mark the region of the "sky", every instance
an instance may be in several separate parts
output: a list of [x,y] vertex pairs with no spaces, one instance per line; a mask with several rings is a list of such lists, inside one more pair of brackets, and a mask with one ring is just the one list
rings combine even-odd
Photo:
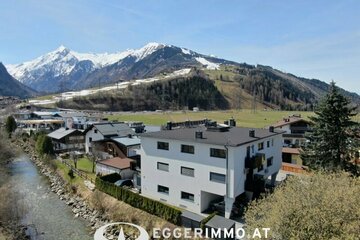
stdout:
[[53,50],[62,45],[79,52],[117,52],[141,47],[149,42],[157,42],[187,48],[203,54],[213,55],[233,61],[267,65],[298,76],[318,79],[328,82],[334,80],[341,87],[360,94],[360,0],[354,0],[304,0],[300,1],[290,0],[250,0],[246,1],[235,0],[118,0],[0,0],[0,61],[6,64],[13,64],[32,59]]

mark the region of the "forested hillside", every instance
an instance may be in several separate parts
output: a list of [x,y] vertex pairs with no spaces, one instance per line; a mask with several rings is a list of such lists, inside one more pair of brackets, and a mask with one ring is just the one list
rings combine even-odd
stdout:
[[151,84],[147,84],[131,86],[124,90],[113,91],[111,92],[91,95],[86,97],[78,97],[71,100],[59,102],[57,106],[67,108],[75,108],[117,111],[139,111],[146,110],[169,109],[180,109],[198,107],[205,110],[218,109],[226,109],[230,106],[227,100],[218,90],[213,81],[204,78],[200,76],[190,76],[177,78],[170,80],[159,81]]

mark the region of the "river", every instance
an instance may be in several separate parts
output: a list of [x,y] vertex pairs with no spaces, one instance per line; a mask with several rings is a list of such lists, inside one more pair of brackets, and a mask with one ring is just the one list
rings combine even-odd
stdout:
[[89,229],[83,219],[75,218],[69,207],[64,202],[60,200],[56,194],[50,191],[50,187],[49,180],[44,176],[39,173],[37,168],[31,161],[27,155],[22,155],[13,161],[10,166],[11,180],[14,184],[14,190],[19,191],[23,196],[22,200],[24,204],[26,211],[25,217],[21,220],[24,225],[30,226],[29,230],[27,231],[32,240],[89,240],[94,238],[89,233]]

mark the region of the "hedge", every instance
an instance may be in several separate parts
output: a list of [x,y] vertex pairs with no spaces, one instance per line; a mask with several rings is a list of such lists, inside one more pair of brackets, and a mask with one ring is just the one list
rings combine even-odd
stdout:
[[181,225],[181,216],[182,212],[175,208],[160,202],[147,198],[122,187],[119,187],[110,182],[108,182],[97,176],[95,183],[97,189],[114,197],[121,201],[122,201],[134,207],[145,211],[149,213],[157,216],[177,225]]
[[216,212],[215,210],[214,212],[210,214],[205,218],[202,220],[201,220],[200,224],[200,228],[203,230],[205,230],[205,227],[206,225],[214,216],[218,214],[217,210]]

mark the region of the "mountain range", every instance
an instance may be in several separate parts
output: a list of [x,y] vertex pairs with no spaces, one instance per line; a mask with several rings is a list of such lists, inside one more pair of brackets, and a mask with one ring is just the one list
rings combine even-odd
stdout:
[[205,66],[210,69],[215,69],[219,67],[219,64],[237,64],[233,62],[199,54],[188,49],[157,43],[150,43],[139,49],[135,50],[127,50],[123,52],[98,54],[86,53],[79,53],[62,46],[51,52],[30,61],[19,64],[11,65],[6,66],[11,75],[26,85],[40,92],[55,92],[69,90],[77,90],[119,81],[149,77],[165,72],[171,72],[188,67],[200,67]]
[[21,83],[12,77],[8,72],[4,65],[0,62],[0,96],[15,96],[23,98],[31,97],[36,95],[36,92],[32,89]]
[[[251,107],[253,101],[264,103],[264,106],[287,108],[295,105],[310,109],[324,93],[328,90],[329,84],[315,79],[308,79],[285,73],[268,66],[256,65],[251,65],[244,63],[240,63],[198,53],[188,49],[160,43],[150,43],[139,49],[130,49],[122,52],[97,54],[91,53],[79,53],[64,46],[61,46],[55,50],[33,60],[18,64],[6,66],[10,74],[22,83],[41,93],[49,93],[83,89],[96,87],[117,82],[147,78],[167,74],[179,70],[187,68],[193,69],[192,74],[201,72],[200,76],[210,79],[229,102],[231,107],[241,106],[246,107]],[[360,105],[360,96],[342,89],[343,93],[355,103]],[[247,104],[240,103],[238,101],[247,102]]]

